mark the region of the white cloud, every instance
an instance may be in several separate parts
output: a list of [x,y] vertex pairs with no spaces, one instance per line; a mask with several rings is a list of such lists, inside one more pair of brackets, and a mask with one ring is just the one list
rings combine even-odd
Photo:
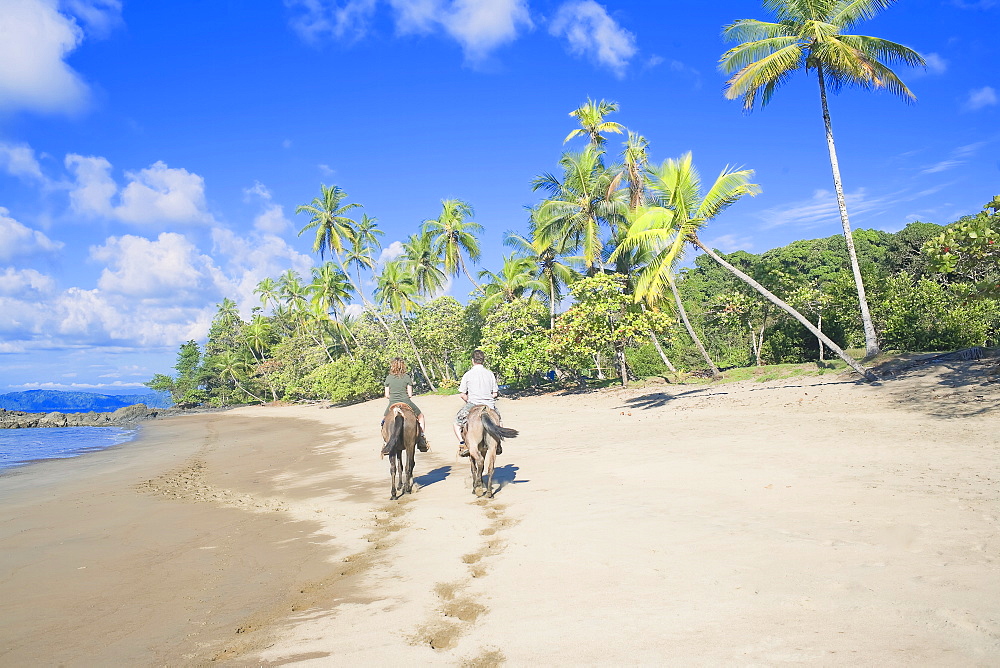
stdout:
[[0,275],[0,295],[15,296],[24,296],[29,295],[36,298],[54,291],[55,283],[52,278],[33,269],[27,269],[17,270],[8,266]]
[[550,34],[563,37],[568,41],[570,52],[576,55],[587,56],[610,69],[619,77],[623,76],[629,61],[636,52],[635,39],[633,34],[619,26],[617,22],[609,16],[605,8],[593,0],[573,0],[563,4],[558,10],[550,25]]
[[212,233],[215,254],[227,258],[223,266],[227,279],[225,294],[236,301],[242,313],[248,313],[251,307],[260,305],[259,299],[253,292],[262,279],[269,277],[275,278],[290,268],[304,276],[308,276],[314,260],[309,256],[298,252],[279,237],[268,234],[253,234],[247,237],[222,228],[213,228]]
[[284,214],[283,207],[275,203],[269,190],[259,182],[255,182],[254,186],[243,191],[247,199],[256,198],[262,202],[263,210],[254,220],[254,227],[261,232],[276,234],[283,232],[289,228],[292,223]]
[[353,40],[359,39],[367,33],[369,22],[376,8],[376,0],[348,0],[341,2],[334,0],[285,0],[285,6],[298,11],[291,21],[291,25],[304,41],[314,44],[325,37]]
[[0,142],[0,167],[7,173],[12,176],[40,181],[48,183],[35,156],[34,150],[28,144],[13,144]]
[[44,233],[29,228],[12,218],[6,208],[0,207],[0,259],[4,261],[8,261],[16,257],[56,251],[63,247],[63,243],[51,240]]
[[987,145],[987,142],[977,142],[961,146],[953,150],[948,158],[926,167],[921,170],[918,174],[931,174],[938,173],[952,169],[966,163],[966,158],[973,156],[980,149]]
[[526,0],[454,0],[450,2],[443,0],[388,0],[396,13],[396,29],[399,34],[425,34],[440,29],[460,44],[467,59],[474,62],[484,59],[495,49],[516,39],[521,28],[529,28],[533,26]]
[[999,100],[995,89],[989,86],[978,89],[975,89],[970,92],[965,105],[967,109],[975,111],[983,108],[989,106],[997,105]]
[[378,264],[384,264],[393,260],[401,256],[405,252],[402,241],[395,241],[387,247],[384,247],[378,259]]
[[947,69],[948,63],[938,53],[927,53],[925,57],[926,67],[929,74],[943,74]]
[[[766,229],[782,226],[791,226],[807,229],[833,224],[840,224],[839,208],[833,191],[820,189],[815,191],[811,199],[768,209],[757,215],[765,221],[761,228]],[[862,188],[853,193],[845,193],[849,214],[853,217],[882,210],[894,203],[908,199],[890,195],[878,198],[873,198],[867,195],[866,191]]]
[[121,10],[122,8],[120,0],[62,0],[63,5],[69,13],[73,14],[87,29],[88,34],[104,37],[122,22]]
[[[111,164],[104,157],[87,157],[70,153],[65,160],[66,167],[74,174],[76,182],[71,186],[69,196],[73,210],[86,216],[107,217],[134,224],[175,223],[213,223],[213,218],[207,210],[203,178],[182,168],[169,168],[162,160],[137,172],[125,172],[127,183],[121,191],[111,175]],[[117,196],[119,203],[112,202]]]
[[88,89],[78,74],[64,62],[64,58],[78,46],[83,38],[83,32],[73,19],[59,12],[55,0],[1,0],[0,5],[0,64],[0,109],[28,110],[46,112],[76,111],[82,107],[88,96]]
[[[393,13],[397,35],[428,34],[441,31],[460,44],[467,59],[475,63],[485,58],[496,48],[516,39],[520,30],[532,26],[527,0],[386,0]],[[350,41],[355,41],[367,35],[378,4],[375,0],[286,0],[285,4],[296,13],[291,20],[291,27],[307,42],[315,43],[325,38]]]
[[198,252],[197,248],[185,236],[175,233],[162,233],[155,241],[131,235],[108,238],[104,245],[90,247],[90,259],[106,264],[98,281],[98,288],[108,293],[148,299],[166,299],[174,303],[203,303],[203,294],[216,292],[211,289],[223,281],[211,258]]

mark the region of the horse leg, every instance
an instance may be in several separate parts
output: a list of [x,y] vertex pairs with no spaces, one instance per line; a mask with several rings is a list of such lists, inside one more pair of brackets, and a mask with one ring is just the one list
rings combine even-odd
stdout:
[[398,456],[394,453],[390,453],[389,457],[390,463],[391,487],[391,493],[390,500],[397,500],[396,485],[397,467],[396,458]]
[[488,498],[493,498],[493,481],[496,453],[496,451],[500,440],[490,437],[488,443],[488,449],[486,455],[487,481],[486,482],[486,494]]
[[412,494],[413,480],[413,472],[415,464],[415,444],[407,447],[407,461],[405,475],[405,487],[404,492],[408,494]]

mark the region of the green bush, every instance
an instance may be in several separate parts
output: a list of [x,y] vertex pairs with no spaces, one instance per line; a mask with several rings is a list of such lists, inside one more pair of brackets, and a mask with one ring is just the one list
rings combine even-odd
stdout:
[[662,376],[667,374],[669,370],[663,362],[659,354],[651,342],[635,348],[630,348],[625,351],[626,357],[629,367],[634,375],[638,378],[643,378],[651,376]]
[[331,363],[323,365],[306,376],[303,380],[303,385],[310,388],[314,396],[330,399],[335,402],[353,401],[374,398],[382,394],[384,375],[376,372],[371,365],[361,360],[342,357]]

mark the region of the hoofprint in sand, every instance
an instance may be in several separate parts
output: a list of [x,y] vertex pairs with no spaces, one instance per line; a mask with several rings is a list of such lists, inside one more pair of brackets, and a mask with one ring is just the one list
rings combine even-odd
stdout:
[[[986,362],[959,362],[899,371],[891,380],[874,386],[832,376],[697,387],[657,385],[644,388],[500,400],[504,423],[521,431],[498,458],[496,499],[472,496],[468,460],[457,458],[450,422],[460,403],[456,397],[420,397],[433,450],[417,459],[415,493],[390,503],[388,464],[379,458],[382,401],[326,410],[313,406],[244,408],[211,417],[218,445],[198,448],[130,489],[161,504],[223,509],[253,519],[252,527],[295,528],[293,539],[261,534],[262,561],[283,586],[207,637],[175,637],[175,652],[133,655],[170,664],[214,660],[237,665],[300,663],[319,665],[498,665],[740,664],[995,665],[1000,659],[1000,455],[997,444],[999,395]],[[192,614],[150,599],[146,604],[166,615]],[[232,568],[245,566],[236,554]]]

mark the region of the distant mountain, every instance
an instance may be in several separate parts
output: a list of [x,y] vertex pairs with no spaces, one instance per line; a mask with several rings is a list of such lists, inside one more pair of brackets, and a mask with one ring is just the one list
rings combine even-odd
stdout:
[[35,412],[57,412],[72,413],[93,411],[102,412],[109,412],[123,407],[141,403],[154,408],[169,408],[173,403],[167,393],[148,392],[128,395],[107,395],[83,392],[69,392],[50,390],[31,390],[27,391],[0,394],[0,408],[16,411]]

